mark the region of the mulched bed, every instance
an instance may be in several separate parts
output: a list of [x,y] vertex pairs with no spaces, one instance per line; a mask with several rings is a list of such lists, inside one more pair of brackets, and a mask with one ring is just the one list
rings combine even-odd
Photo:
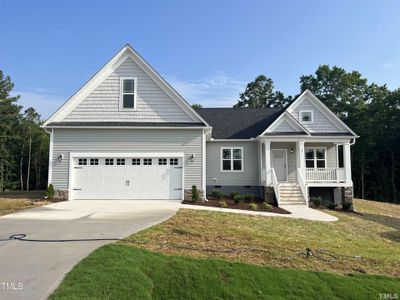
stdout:
[[235,204],[232,198],[228,197],[223,197],[225,198],[221,200],[211,197],[212,196],[207,196],[208,201],[199,201],[196,203],[194,203],[190,201],[183,201],[184,204],[197,205],[201,206],[216,207],[220,207],[218,202],[222,201],[222,200],[226,202],[228,206],[225,208],[236,209],[253,211],[249,209],[249,204],[252,203],[256,203],[258,207],[259,208],[255,211],[266,212],[271,212],[281,214],[291,214],[290,212],[283,209],[274,205],[269,209],[264,208],[262,205],[263,201],[260,199],[256,199],[252,202],[244,201],[238,204]]

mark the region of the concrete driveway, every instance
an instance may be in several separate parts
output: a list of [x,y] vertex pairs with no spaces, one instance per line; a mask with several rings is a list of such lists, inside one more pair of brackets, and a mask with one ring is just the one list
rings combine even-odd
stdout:
[[62,201],[61,202],[0,217],[0,299],[46,299],[59,284],[68,271],[83,258],[97,248],[112,241],[75,241],[53,242],[33,242],[13,240],[8,240],[9,236],[15,234],[26,234],[28,239],[47,240],[96,239],[116,239],[125,237],[131,234],[166,220],[175,214],[180,206],[180,202],[176,201],[142,200],[130,201],[116,200]]

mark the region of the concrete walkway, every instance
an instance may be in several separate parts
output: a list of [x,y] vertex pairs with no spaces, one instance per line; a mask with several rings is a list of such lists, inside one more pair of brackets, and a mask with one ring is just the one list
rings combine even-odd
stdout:
[[[115,239],[122,238],[168,219],[174,215],[180,206],[180,202],[174,201],[143,200],[137,201],[109,200],[70,201],[57,203],[0,217],[0,299],[46,299],[62,280],[64,276],[72,267],[98,247],[114,241],[74,241],[60,242],[55,240],[86,239]],[[29,239],[52,240],[54,242],[33,242],[8,240],[9,235],[24,233]]]
[[301,219],[316,221],[321,221],[330,222],[339,220],[335,216],[310,208],[304,205],[290,205],[282,206],[280,207],[292,213],[290,214],[282,214],[266,212],[253,211],[234,209],[224,208],[210,207],[198,205],[182,204],[181,208],[197,210],[202,210],[222,212],[231,213],[241,214],[262,216],[269,217],[281,217]]

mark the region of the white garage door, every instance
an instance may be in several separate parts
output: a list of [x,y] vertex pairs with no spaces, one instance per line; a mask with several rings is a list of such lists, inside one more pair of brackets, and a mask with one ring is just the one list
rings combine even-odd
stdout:
[[83,157],[78,156],[73,158],[72,179],[72,199],[182,199],[182,159],[175,157],[114,157],[110,155],[109,157]]

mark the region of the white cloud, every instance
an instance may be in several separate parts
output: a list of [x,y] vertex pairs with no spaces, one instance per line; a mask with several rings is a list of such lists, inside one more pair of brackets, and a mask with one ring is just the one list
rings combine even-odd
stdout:
[[232,107],[237,101],[239,97],[239,93],[243,92],[246,86],[247,82],[242,81],[228,76],[221,72],[215,72],[215,73],[199,80],[183,80],[175,76],[169,75],[165,76],[168,82],[190,103],[199,103],[206,107]]
[[29,88],[31,89],[15,91],[14,90],[13,95],[20,95],[19,104],[23,106],[23,110],[32,107],[41,115],[41,119],[45,120],[59,108],[65,101],[66,97],[61,96],[57,95],[55,91],[50,91],[45,89],[37,88]]

